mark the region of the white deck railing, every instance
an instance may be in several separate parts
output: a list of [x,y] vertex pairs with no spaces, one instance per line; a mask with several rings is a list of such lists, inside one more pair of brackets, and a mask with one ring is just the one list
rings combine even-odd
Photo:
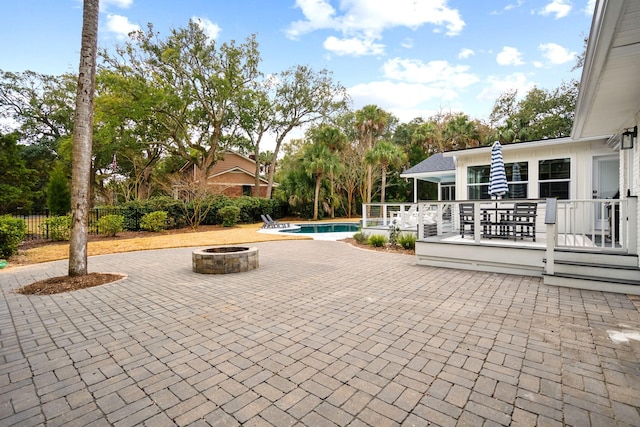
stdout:
[[[555,215],[555,226],[550,228],[545,224],[547,204],[545,200],[533,200],[539,204],[536,219],[536,243],[548,244],[550,239],[554,247],[572,250],[613,251],[636,254],[636,225],[634,221],[628,221],[627,218],[636,218],[637,198],[618,199],[557,200],[553,207]],[[406,203],[364,204],[363,209],[362,228],[386,229],[395,221],[403,230],[416,232],[419,240],[429,237],[453,235],[460,232],[459,203],[474,203],[477,222],[473,239],[479,245],[487,241],[482,238],[479,213],[488,206],[509,207],[519,200],[506,200],[459,201]]]
[[557,206],[555,216],[555,225],[552,229],[556,236],[555,246],[561,248],[579,248],[592,250],[615,251],[636,254],[636,221],[629,221],[628,218],[636,218],[637,198],[628,198],[626,199],[595,199],[573,200],[556,200]]

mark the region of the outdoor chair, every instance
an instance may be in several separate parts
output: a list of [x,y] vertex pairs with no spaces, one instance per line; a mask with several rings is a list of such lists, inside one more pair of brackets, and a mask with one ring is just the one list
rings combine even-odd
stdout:
[[286,228],[290,227],[290,224],[288,223],[280,223],[279,221],[272,219],[272,217],[268,214],[266,214],[266,219],[272,223],[274,227],[281,228]]
[[533,202],[519,202],[514,204],[513,212],[503,223],[507,228],[509,235],[513,237],[514,240],[520,239],[524,239],[525,237],[532,238],[535,243],[536,239],[536,225],[537,203]]
[[459,203],[460,228],[461,238],[464,238],[466,228],[469,227],[470,234],[473,236],[474,232],[474,203]]
[[261,218],[263,222],[263,224],[262,228],[274,228],[275,226],[273,222],[266,218],[264,214],[261,214]]

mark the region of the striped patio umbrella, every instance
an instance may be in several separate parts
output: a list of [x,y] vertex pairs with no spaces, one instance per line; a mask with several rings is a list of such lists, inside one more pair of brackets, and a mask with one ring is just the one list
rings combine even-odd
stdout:
[[506,175],[502,153],[502,147],[498,140],[492,145],[491,156],[491,160],[489,184],[489,194],[493,198],[500,199],[508,190]]

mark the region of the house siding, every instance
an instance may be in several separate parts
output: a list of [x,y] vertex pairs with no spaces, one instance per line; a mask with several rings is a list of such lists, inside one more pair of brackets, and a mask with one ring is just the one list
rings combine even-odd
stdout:
[[[242,196],[244,187],[250,186],[252,195],[255,184],[255,161],[234,152],[227,152],[222,159],[218,160],[216,164],[211,168],[207,182],[210,191],[215,194],[223,194],[232,197],[238,197]],[[266,197],[267,184],[265,180],[261,178],[260,192],[259,197]],[[184,170],[186,174],[194,174],[192,165]]]
[[248,172],[253,176],[255,172],[255,162],[250,159],[244,157],[235,153],[229,152],[225,154],[223,159],[218,160],[218,162],[214,165],[210,171],[210,176],[216,175],[235,168],[239,168],[244,170]]
[[[574,199],[592,199],[592,192],[593,157],[598,156],[616,154],[613,150],[606,145],[604,140],[595,140],[593,141],[578,141],[556,144],[550,141],[548,145],[540,145],[533,147],[518,147],[517,144],[503,146],[503,157],[505,163],[522,162],[529,162],[528,198],[534,199],[539,198],[538,164],[539,160],[545,160],[561,158],[571,158],[571,166],[570,197]],[[490,165],[490,150],[485,152],[457,153],[456,184],[456,195],[458,200],[468,200],[467,175],[467,169],[473,166]]]

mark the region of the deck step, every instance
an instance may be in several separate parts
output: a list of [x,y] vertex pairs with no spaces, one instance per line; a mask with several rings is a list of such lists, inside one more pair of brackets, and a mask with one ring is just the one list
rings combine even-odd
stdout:
[[614,280],[629,280],[633,281],[640,279],[640,268],[635,266],[617,265],[615,263],[605,264],[556,260],[554,267],[554,274],[562,274],[573,275]]
[[638,267],[638,256],[615,252],[604,252],[574,251],[557,249],[553,252],[556,263],[561,262],[590,263],[588,264],[616,266]]
[[622,293],[636,295],[640,295],[640,280],[621,279],[617,279],[602,277],[598,277],[575,274],[557,273],[553,275],[543,274],[543,283],[546,285],[566,287],[591,290]]

